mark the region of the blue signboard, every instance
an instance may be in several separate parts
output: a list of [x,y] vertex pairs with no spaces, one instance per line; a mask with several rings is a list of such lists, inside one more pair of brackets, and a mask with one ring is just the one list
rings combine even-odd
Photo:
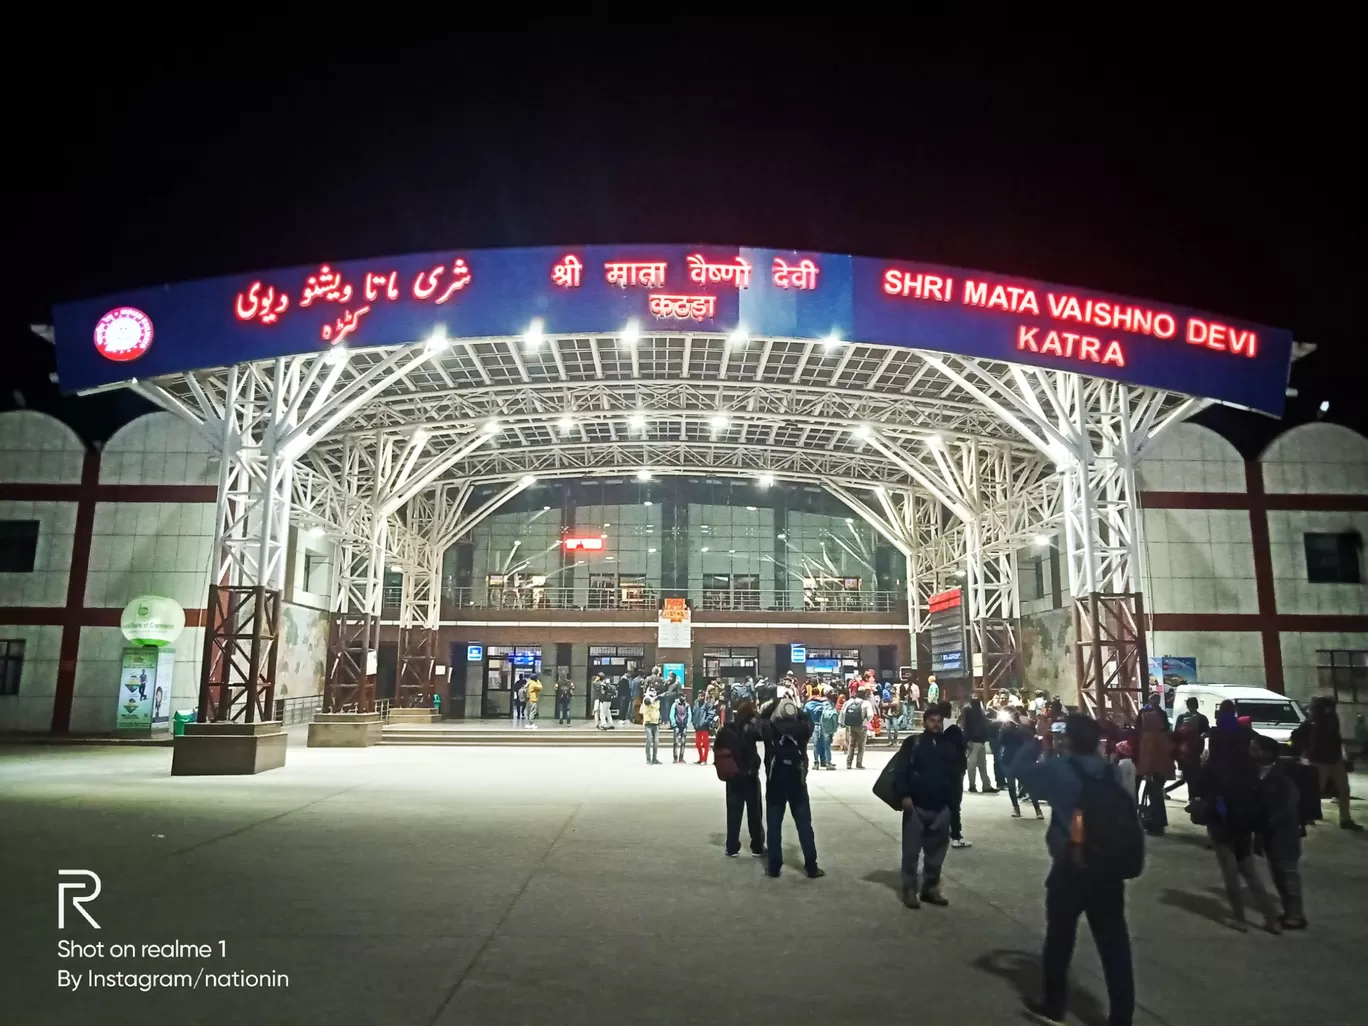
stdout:
[[474,644],[469,644],[467,647],[467,661],[473,663],[483,662],[484,657],[483,645]]
[[452,338],[609,333],[625,331],[719,333],[896,345],[1071,371],[1212,398],[1280,415],[1292,352],[1291,332],[1176,306],[959,268],[840,255],[738,247],[633,245],[451,251],[298,267],[187,282],[60,304],[54,310],[59,381],[66,391],[202,368],[324,350],[339,343],[360,347],[420,343],[438,332]]
[[804,664],[806,661],[806,650],[805,645],[793,643],[790,647],[790,662],[794,664]]

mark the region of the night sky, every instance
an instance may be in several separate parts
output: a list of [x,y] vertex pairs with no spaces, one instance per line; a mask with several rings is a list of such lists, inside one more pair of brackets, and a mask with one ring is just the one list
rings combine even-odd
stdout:
[[[275,266],[455,247],[643,241],[699,241],[799,248],[944,262],[1185,304],[1287,328],[1320,350],[1294,368],[1288,421],[1307,420],[1329,399],[1329,419],[1365,429],[1368,419],[1356,398],[1359,328],[1351,303],[1363,212],[1353,124],[1364,125],[1360,87],[1322,39],[1313,53],[1284,25],[1263,40],[1124,35],[1103,37],[987,29],[974,20],[900,20],[854,35],[835,30],[803,38],[743,31],[660,28],[633,34],[547,29],[534,35],[463,36],[425,49],[313,45],[256,56],[254,68],[199,52],[167,62],[131,62],[82,86],[83,100],[38,80],[11,101],[11,141],[22,140],[21,183],[7,191],[12,293],[4,331],[15,379],[0,401],[59,411],[92,438],[104,437],[138,401],[120,396],[63,404],[48,379],[52,351],[25,328],[48,320],[51,302],[130,287]],[[1279,427],[1262,416],[1224,416],[1221,426],[1250,452]]]

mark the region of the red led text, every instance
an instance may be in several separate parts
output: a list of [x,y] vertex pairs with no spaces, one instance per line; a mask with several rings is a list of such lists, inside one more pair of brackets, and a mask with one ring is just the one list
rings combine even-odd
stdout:
[[1108,342],[1104,351],[1102,341],[1097,337],[1052,329],[1041,336],[1045,329],[1020,325],[1018,329],[1017,349],[1024,351],[1124,367],[1125,363],[1124,352],[1119,342],[1115,340]]
[[637,286],[645,288],[654,288],[663,286],[666,279],[666,261],[651,261],[647,262],[604,262],[606,282],[620,287]]
[[965,280],[963,301],[965,305],[1001,310],[1005,312],[1040,314],[1039,306],[1033,290],[1014,286],[993,285],[990,291],[987,283],[970,280]]
[[1208,322],[1192,316],[1187,322],[1186,339],[1188,343],[1195,345],[1203,345],[1209,348],[1254,357],[1257,351],[1257,334],[1252,331],[1238,329],[1215,322]]
[[560,262],[552,266],[551,273],[551,278],[554,285],[561,288],[578,288],[581,284],[582,263],[577,256],[568,253]]
[[932,274],[904,272],[896,269],[890,269],[885,272],[883,288],[886,294],[903,297],[911,297],[943,302],[948,302],[952,299],[953,279]]
[[649,312],[658,318],[703,320],[712,318],[715,314],[716,306],[716,297],[707,295],[670,295],[656,294],[651,296],[648,305]]
[[368,301],[375,302],[383,295],[387,299],[392,301],[398,299],[399,295],[397,284],[397,272],[391,271],[388,275],[373,273],[366,274],[365,294]]
[[263,284],[259,281],[254,281],[245,296],[241,291],[236,296],[235,311],[237,318],[242,321],[258,320],[264,324],[275,324],[280,315],[288,309],[289,303],[288,295],[282,292],[277,296],[274,286],[269,286],[264,293],[260,292]]
[[[420,272],[415,278],[412,288],[412,294],[416,299],[425,300],[429,298],[437,291],[440,277],[447,271],[445,265],[439,265],[426,272]],[[450,277],[445,289],[435,301],[438,304],[445,303],[454,293],[463,289],[472,281],[472,275],[464,260],[458,257],[453,264]]]
[[321,336],[323,340],[335,345],[341,342],[356,330],[362,317],[370,311],[370,305],[365,305],[354,312],[344,309],[342,316],[336,319],[334,324],[323,324],[321,331]]
[[332,271],[328,265],[323,265],[317,274],[311,276],[307,279],[300,302],[301,308],[307,308],[317,299],[345,304],[349,302],[353,294],[351,285],[343,283],[341,273]]
[[811,290],[816,288],[820,269],[814,261],[808,258],[803,258],[795,264],[790,265],[783,258],[776,256],[773,263],[772,280],[776,286],[787,289]]
[[703,285],[709,283],[732,283],[739,289],[748,289],[752,267],[750,263],[738,255],[732,263],[710,264],[699,254],[691,254],[686,259],[690,269],[689,274],[690,280],[696,284]]
[[568,537],[563,540],[563,546],[566,551],[587,550],[602,550],[604,546],[603,537]]

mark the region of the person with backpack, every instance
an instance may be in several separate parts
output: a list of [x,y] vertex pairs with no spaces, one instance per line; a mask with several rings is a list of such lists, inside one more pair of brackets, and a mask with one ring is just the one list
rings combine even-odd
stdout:
[[928,708],[923,717],[924,729],[920,736],[910,734],[894,758],[903,764],[892,784],[900,803],[902,817],[901,892],[903,904],[912,909],[919,908],[923,901],[936,906],[948,905],[939,888],[941,870],[948,847],[952,808],[961,791],[962,757],[958,746],[945,737],[943,709],[937,704]]
[[515,724],[524,722],[527,699],[527,678],[523,677],[517,680],[513,695],[513,711]]
[[1039,741],[1026,742],[1010,771],[1023,781],[1031,794],[1050,802],[1051,816],[1045,839],[1053,863],[1046,879],[1046,932],[1043,955],[1043,996],[1039,1002],[1027,1001],[1027,1010],[1038,1022],[1061,1025],[1064,1021],[1069,971],[1080,914],[1087,917],[1102,966],[1108,995],[1110,1026],[1131,1026],[1134,1013],[1134,976],[1129,934],[1125,918],[1125,881],[1141,874],[1144,858],[1144,836],[1134,802],[1099,751],[1101,732],[1096,720],[1078,712],[1067,717],[1064,731],[1056,735],[1054,757],[1042,760]]
[[575,686],[572,680],[562,672],[558,674],[555,689],[555,708],[557,723],[561,725],[571,725],[571,710]]
[[681,692],[670,707],[669,721],[673,736],[672,741],[673,763],[678,764],[685,762],[685,742],[690,723],[690,707]]
[[661,716],[659,703],[655,689],[648,686],[641,701],[640,711],[644,728],[644,745],[648,765],[657,765],[661,764],[658,758],[658,735]]
[[846,755],[847,769],[855,768],[863,769],[863,760],[869,722],[873,716],[873,712],[862,688],[846,702],[841,713],[841,722],[846,730]]
[[772,878],[780,877],[783,862],[782,829],[786,810],[792,814],[804,860],[804,874],[812,880],[826,874],[818,865],[806,778],[808,767],[807,745],[813,731],[812,723],[799,705],[796,692],[785,686],[780,686],[774,699],[763,707],[759,719],[761,735],[765,743],[765,765],[767,784],[765,799],[766,817],[767,875]]
[[804,704],[804,711],[813,725],[813,751],[815,764],[818,769],[834,770],[834,764],[832,760],[831,743],[840,720],[830,698],[828,688]]
[[711,734],[716,722],[716,703],[708,693],[700,690],[697,699],[691,708],[690,719],[694,730],[695,748],[698,757],[696,763],[703,765],[707,764],[711,738]]
[[603,678],[601,674],[596,674],[589,687],[594,699],[594,708],[596,729],[604,730],[613,728],[613,704],[616,694],[616,690],[614,686]]
[[743,810],[746,818],[752,857],[761,858],[766,854],[760,804],[761,799],[759,777],[761,762],[758,750],[761,735],[754,701],[747,700],[741,703],[719,730],[714,745],[714,766],[719,778],[724,781],[726,796],[726,832],[724,852],[727,857],[738,857],[740,849],[740,830]]

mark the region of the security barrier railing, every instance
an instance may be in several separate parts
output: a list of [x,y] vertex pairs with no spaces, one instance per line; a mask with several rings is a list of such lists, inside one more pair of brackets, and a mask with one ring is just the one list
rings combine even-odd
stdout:
[[830,613],[903,611],[906,607],[906,594],[893,591],[805,590],[803,594],[765,590],[683,591],[635,585],[611,589],[576,587],[476,588],[447,588],[442,593],[443,609],[551,610],[638,610],[650,614],[661,607],[661,599],[675,597],[687,598],[696,611],[755,611],[815,614]]

